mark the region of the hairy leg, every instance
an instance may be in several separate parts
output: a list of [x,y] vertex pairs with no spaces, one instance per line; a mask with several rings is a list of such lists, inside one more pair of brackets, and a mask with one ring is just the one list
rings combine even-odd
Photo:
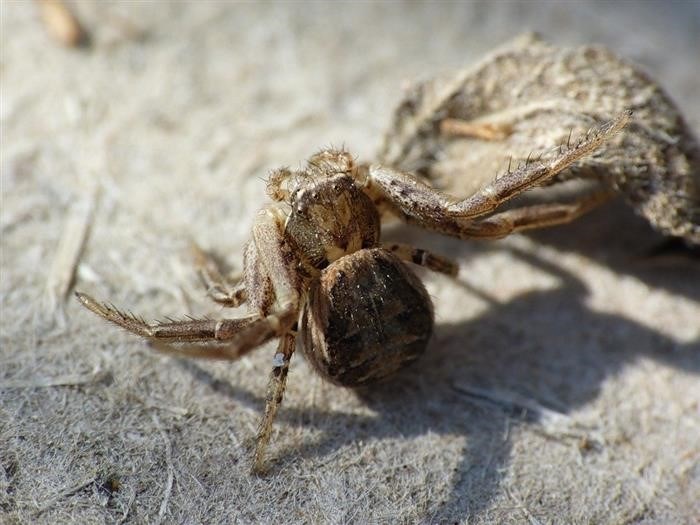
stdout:
[[[258,216],[253,229],[253,240],[246,249],[258,254],[251,263],[256,266],[254,274],[260,278],[260,290],[267,295],[261,298],[253,295],[252,306],[259,310],[255,315],[243,318],[214,320],[206,319],[170,320],[163,322],[147,322],[142,318],[123,312],[112,306],[98,302],[86,294],[75,293],[81,304],[99,316],[135,334],[153,341],[159,350],[180,355],[234,359],[273,338],[288,332],[298,317],[299,291],[299,279],[296,273],[295,260],[286,253],[283,238],[283,216],[278,209],[264,209]],[[180,347],[167,345],[168,343],[188,345]]]
[[276,353],[273,359],[273,367],[267,387],[265,410],[260,422],[256,439],[256,445],[252,470],[260,475],[265,470],[264,459],[266,449],[269,442],[273,423],[284,396],[290,360],[295,350],[296,333],[290,331],[281,337]]
[[526,165],[497,179],[474,195],[460,202],[455,203],[448,208],[448,213],[453,216],[467,218],[474,218],[491,212],[502,203],[518,195],[531,187],[542,184],[555,176],[577,160],[588,155],[594,151],[626,125],[630,117],[630,112],[625,112],[614,120],[594,129],[572,146],[566,147],[558,156],[547,162],[534,162]]
[[75,292],[81,304],[99,316],[135,334],[151,341],[157,350],[183,357],[197,357],[234,360],[267,341],[279,335],[277,321],[272,318],[262,318],[258,316],[252,316],[236,319],[194,319],[147,322],[142,318],[119,310],[113,306],[102,303],[83,293]]
[[616,119],[597,128],[571,146],[562,148],[561,152],[554,158],[545,162],[530,162],[521,167],[498,178],[475,194],[461,201],[451,196],[438,191],[422,181],[406,173],[379,166],[370,166],[366,185],[368,194],[376,201],[388,205],[396,215],[409,222],[450,235],[462,238],[478,237],[483,228],[475,230],[472,226],[473,220],[491,213],[501,204],[529,189],[549,180],[577,160],[591,153],[622,128],[629,121],[630,113],[626,111]]
[[[246,271],[248,275],[249,267],[248,259],[254,259],[256,270],[259,276],[260,283],[249,282],[246,274],[246,284],[249,291],[249,301],[252,307],[257,308],[264,315],[269,307],[286,326],[279,333],[286,332],[296,322],[299,300],[299,291],[301,287],[301,281],[296,269],[297,259],[289,250],[284,240],[284,229],[286,214],[281,208],[270,207],[259,212],[252,230],[252,240],[246,251]],[[256,297],[257,292],[273,294],[274,302],[270,304],[271,297]],[[264,310],[260,305],[265,305]]]
[[473,238],[495,239],[504,237],[512,233],[562,224],[570,222],[585,214],[613,197],[615,193],[609,190],[603,190],[582,197],[569,203],[551,203],[526,206],[498,213],[484,219],[472,222],[469,227],[469,235]]

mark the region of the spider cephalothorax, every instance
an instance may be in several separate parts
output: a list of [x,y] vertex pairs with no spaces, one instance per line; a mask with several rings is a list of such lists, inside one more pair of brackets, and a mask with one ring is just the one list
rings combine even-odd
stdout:
[[513,232],[567,222],[581,214],[607,195],[596,194],[572,203],[543,204],[497,211],[500,204],[536,185],[545,183],[566,167],[595,150],[628,122],[628,112],[610,122],[604,123],[573,144],[561,146],[558,156],[545,162],[529,162],[499,178],[463,201],[439,192],[412,175],[381,166],[356,165],[347,152],[329,149],[312,156],[302,170],[274,170],[268,182],[268,194],[273,201],[257,215],[244,256],[244,279],[234,288],[226,282],[203,252],[196,250],[198,264],[212,299],[228,307],[248,304],[250,315],[239,318],[189,320],[147,323],[78,292],[80,302],[99,316],[152,341],[155,348],[176,355],[234,360],[274,338],[279,338],[256,447],[254,469],[261,470],[274,416],[283,398],[290,359],[295,350],[297,335],[309,360],[324,378],[345,386],[357,386],[384,378],[417,359],[425,349],[433,329],[433,310],[428,294],[408,263],[453,276],[458,272],[455,262],[407,244],[382,244],[380,235],[381,217],[389,213],[426,229],[464,239],[503,237]]
[[[291,211],[286,221],[285,234],[291,249],[306,263],[318,270],[322,269],[344,256],[366,248],[378,246],[380,233],[380,217],[372,201],[356,183],[351,168],[346,172],[326,174],[322,172],[316,177],[303,180],[304,184],[293,191],[290,197]],[[338,156],[345,156],[345,152],[339,152]]]

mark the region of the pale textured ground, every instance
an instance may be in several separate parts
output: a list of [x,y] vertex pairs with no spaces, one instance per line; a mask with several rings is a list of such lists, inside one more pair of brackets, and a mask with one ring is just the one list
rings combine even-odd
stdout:
[[[99,321],[72,301],[54,297],[66,281],[60,253],[71,253],[71,238],[95,206],[88,238],[78,266],[76,287],[145,315],[215,314],[193,277],[183,250],[192,236],[237,268],[253,214],[264,202],[264,177],[273,166],[298,164],[321,145],[344,144],[362,159],[371,158],[404,81],[468,64],[518,32],[534,29],[561,46],[602,42],[651,71],[685,110],[692,127],[700,130],[700,9],[696,3],[519,3],[339,5],[238,5],[223,2],[75,3],[92,34],[92,48],[80,51],[61,49],[42,30],[31,1],[2,1],[0,66],[2,140],[0,404],[0,523],[109,522],[249,522],[698,523],[700,508],[700,263],[693,256],[648,257],[661,239],[617,203],[567,227],[490,244],[462,243],[399,228],[389,234],[459,258],[462,272],[458,282],[422,273],[436,304],[439,325],[426,358],[391,383],[359,394],[325,384],[296,357],[270,452],[275,461],[272,474],[263,479],[249,476],[251,449],[273,350],[270,346],[235,364],[181,361],[152,353],[143,342]],[[472,395],[477,388],[510,401],[497,404]]]

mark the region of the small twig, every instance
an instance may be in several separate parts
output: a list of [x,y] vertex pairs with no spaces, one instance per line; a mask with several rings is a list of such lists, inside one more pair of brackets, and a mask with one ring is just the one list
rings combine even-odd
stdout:
[[49,312],[54,313],[60,302],[64,301],[71,287],[89,229],[97,197],[97,190],[95,187],[87,197],[75,204],[70,210],[50,268],[46,286]]
[[507,409],[523,412],[527,412],[541,420],[548,419],[552,420],[561,419],[571,419],[567,416],[559,412],[546,408],[536,401],[525,397],[513,392],[482,388],[474,386],[454,383],[452,386],[458,392],[474,398],[484,400],[501,406]]
[[86,384],[94,384],[100,382],[109,375],[109,371],[101,370],[98,365],[90,373],[84,374],[67,374],[54,377],[42,377],[25,380],[9,380],[4,382],[0,382],[0,390],[7,389],[20,389],[43,388],[61,386],[74,386]]
[[152,418],[165,443],[166,458],[166,464],[168,468],[168,472],[165,485],[163,500],[161,504],[157,518],[155,521],[156,524],[161,524],[166,512],[174,480],[174,467],[172,461],[172,450],[171,445],[166,433],[163,429],[156,414],[152,414]]
[[154,398],[142,398],[139,396],[134,396],[147,408],[160,410],[169,412],[179,417],[183,417],[190,414],[190,410],[184,407],[178,406],[170,405],[166,403],[162,403],[158,400]]
[[485,401],[499,406],[510,412],[526,413],[537,421],[541,426],[542,432],[546,437],[555,438],[570,437],[578,440],[583,439],[597,443],[603,440],[592,436],[587,432],[578,428],[578,424],[567,415],[548,408],[536,401],[513,392],[486,389],[469,385],[453,383],[452,387],[456,391],[478,401]]

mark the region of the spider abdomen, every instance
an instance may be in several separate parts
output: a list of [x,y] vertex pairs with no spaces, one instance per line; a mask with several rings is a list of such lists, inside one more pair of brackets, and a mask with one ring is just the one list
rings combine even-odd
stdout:
[[380,248],[361,250],[341,258],[324,270],[311,286],[308,300],[301,315],[300,332],[304,351],[308,359],[322,376],[335,383],[346,386],[357,386],[381,380],[414,361],[423,353],[431,336],[434,322],[432,303],[420,279],[396,256]]

